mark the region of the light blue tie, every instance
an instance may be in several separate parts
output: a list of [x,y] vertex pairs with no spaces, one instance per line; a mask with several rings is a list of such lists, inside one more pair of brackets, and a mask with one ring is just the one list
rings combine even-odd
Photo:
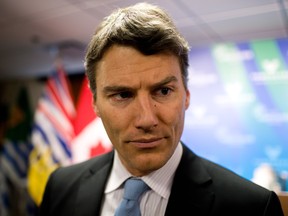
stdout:
[[122,201],[120,204],[120,206],[116,209],[115,216],[141,216],[140,208],[139,199],[143,193],[149,189],[145,182],[144,183],[141,179],[131,178],[127,180],[126,180],[124,188],[124,193]]

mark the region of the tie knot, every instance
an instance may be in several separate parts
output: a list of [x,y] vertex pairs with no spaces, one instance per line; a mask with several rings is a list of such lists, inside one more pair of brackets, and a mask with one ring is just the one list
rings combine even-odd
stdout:
[[126,180],[124,188],[124,198],[128,199],[129,200],[138,200],[143,193],[149,189],[149,188],[145,182],[140,179],[133,178],[129,178],[131,179]]

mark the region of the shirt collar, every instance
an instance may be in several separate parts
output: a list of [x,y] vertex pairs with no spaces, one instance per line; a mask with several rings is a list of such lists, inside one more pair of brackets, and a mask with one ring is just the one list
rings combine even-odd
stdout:
[[[154,191],[166,199],[168,199],[170,195],[172,184],[173,178],[176,170],[180,162],[182,156],[183,148],[180,142],[176,148],[173,154],[166,164],[162,167],[146,176],[141,177],[142,180]],[[112,170],[105,190],[105,194],[111,192],[119,188],[128,178],[132,177],[131,173],[129,173],[120,160],[117,151],[115,152],[114,160]]]

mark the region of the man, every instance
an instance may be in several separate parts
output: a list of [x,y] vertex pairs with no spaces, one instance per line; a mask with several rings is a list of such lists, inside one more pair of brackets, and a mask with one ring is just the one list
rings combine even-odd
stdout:
[[150,216],[173,215],[229,215],[274,216],[283,215],[278,198],[275,193],[258,186],[215,164],[196,155],[180,141],[183,129],[185,112],[189,105],[190,95],[187,88],[188,46],[186,41],[180,36],[168,15],[156,6],[142,3],[130,7],[117,10],[104,20],[93,36],[88,48],[86,56],[86,71],[93,97],[93,103],[95,111],[102,120],[114,148],[112,152],[73,166],[59,169],[52,174],[47,185],[41,208],[41,215],[77,215],[86,216],[99,215],[106,216],[113,215],[122,209],[121,204],[127,179],[140,179],[148,185],[145,192],[140,195],[138,208],[142,215]]

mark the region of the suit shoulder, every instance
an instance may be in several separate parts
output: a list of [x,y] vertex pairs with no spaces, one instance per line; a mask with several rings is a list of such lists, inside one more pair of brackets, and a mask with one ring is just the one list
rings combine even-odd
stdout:
[[[212,179],[211,189],[215,192],[216,198],[215,202],[221,207],[220,203],[224,202],[233,209],[235,209],[240,206],[242,210],[243,209],[250,209],[248,214],[254,215],[258,215],[266,213],[265,215],[283,215],[281,208],[280,202],[275,192],[269,190],[263,187],[258,185],[226,168],[220,165],[203,158],[200,159],[206,167],[208,172]],[[254,212],[253,214],[250,212]]]
[[234,191],[238,193],[245,193],[250,196],[254,194],[256,196],[262,195],[269,196],[271,192],[271,191],[268,190],[237,174],[231,170],[225,167],[211,161],[204,158],[199,157],[199,158],[202,162],[206,168],[207,171],[211,177],[214,185],[215,183],[220,188],[224,188],[231,191],[232,192]]
[[66,167],[61,167],[57,169],[51,174],[51,178],[56,179],[59,181],[63,181],[69,179],[69,182],[74,182],[72,181],[80,178],[88,172],[93,172],[100,169],[102,167],[110,161],[113,157],[113,152],[110,152],[105,154],[97,156],[93,158],[80,163],[71,165]]
[[[204,175],[206,180],[210,179],[210,186],[214,191],[220,194],[224,194],[222,193],[226,191],[229,194],[234,193],[238,193],[243,194],[243,197],[252,195],[253,196],[269,196],[272,192],[268,190],[237,174],[231,170],[221,165],[204,158],[197,155],[184,145],[183,162],[185,163],[184,168],[190,167],[188,169],[194,174],[194,178],[202,179]],[[202,178],[198,177],[202,175]]]
[[[53,172],[50,176],[48,181],[46,185],[45,191],[41,205],[40,212],[44,215],[70,215],[74,214],[76,201],[79,195],[79,191],[82,185],[81,183],[86,182],[90,180],[95,176],[99,176],[100,171],[104,178],[103,172],[106,176],[106,174],[110,169],[113,163],[113,150],[112,152],[95,157],[84,162],[69,166],[59,168]],[[103,180],[98,179],[99,181],[97,185],[99,186]]]

